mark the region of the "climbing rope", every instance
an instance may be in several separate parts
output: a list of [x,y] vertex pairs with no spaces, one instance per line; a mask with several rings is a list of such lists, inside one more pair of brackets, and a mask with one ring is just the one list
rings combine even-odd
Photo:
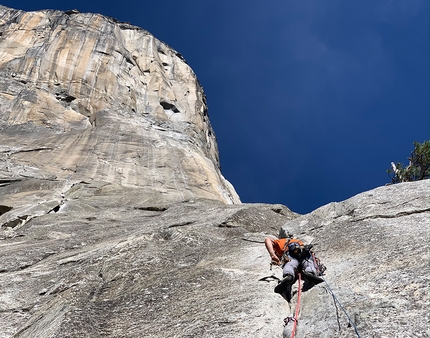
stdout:
[[[323,279],[327,287],[333,298],[339,305],[342,310],[345,314],[349,321],[349,322],[353,327],[358,338],[361,338],[357,328],[355,324],[350,317],[347,312],[338,299],[323,276],[319,276]],[[336,309],[337,311],[337,306]]]
[[[328,283],[323,276],[324,271],[325,272],[326,268],[316,256],[311,251],[311,258],[313,259],[315,266],[317,270],[317,274],[325,283],[327,287],[335,302],[336,312],[338,318],[338,310],[336,303],[336,301],[346,316],[350,324],[353,327],[358,338],[362,338],[361,337],[355,324],[351,318],[330,287]],[[293,322],[293,326],[292,331],[291,338],[294,338],[296,332],[299,314],[300,308],[301,293],[302,289],[301,281],[301,274],[299,271],[298,276],[298,294],[297,303],[295,309],[295,313],[294,317],[286,317],[284,320],[284,326],[288,325],[291,322]],[[269,282],[269,279],[274,279],[279,281],[279,278],[273,275],[267,277],[261,278],[260,281],[265,281]],[[272,270],[273,261],[270,265],[270,270]],[[311,283],[315,285],[317,284]]]
[[[291,338],[294,338],[296,331],[298,320],[300,307],[301,293],[301,275],[299,272],[298,277],[298,294],[297,303],[295,309],[295,317],[286,317],[284,320],[284,327],[291,322],[293,322],[293,326]],[[336,305],[336,301],[346,316],[348,320],[350,325],[353,327],[358,338],[362,338],[361,337],[355,324],[339,300],[336,296],[326,280],[325,279],[321,273],[319,276],[325,283],[327,287],[335,302],[336,312],[338,318],[338,309]]]
[[300,309],[301,291],[301,274],[299,271],[298,276],[298,293],[297,304],[296,304],[294,320],[293,325],[291,338],[294,338],[296,331],[299,314]]

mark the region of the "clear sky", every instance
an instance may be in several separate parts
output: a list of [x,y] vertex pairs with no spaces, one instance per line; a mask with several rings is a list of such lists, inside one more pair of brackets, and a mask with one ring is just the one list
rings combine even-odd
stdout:
[[42,0],[0,0],[0,4],[22,10],[54,9],[101,13],[144,28],[182,54],[194,71],[205,90],[209,107],[209,116],[218,140],[223,175],[234,185],[243,202],[281,203],[298,213],[307,213],[327,203],[341,201],[361,192],[390,183],[386,172],[392,161],[406,163],[415,141],[429,140],[429,0],[215,0],[130,0],[126,1],[72,0],[64,1]]

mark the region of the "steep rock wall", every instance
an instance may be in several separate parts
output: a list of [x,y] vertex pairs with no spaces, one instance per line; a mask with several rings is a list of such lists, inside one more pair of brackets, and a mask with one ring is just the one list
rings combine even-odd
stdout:
[[[220,171],[216,139],[208,118],[204,92],[195,75],[180,54],[143,29],[96,14],[54,11],[24,12],[0,6],[0,182],[4,185],[12,185],[13,196],[6,197],[4,192],[0,203],[21,210],[14,220],[49,211],[49,206],[42,207],[47,201],[54,200],[54,205],[76,183],[84,181],[100,181],[147,190],[147,194],[177,201],[197,197],[221,200],[225,203],[241,203],[234,189],[223,177]],[[18,199],[17,190],[21,192]]]
[[[285,224],[280,231],[280,236],[293,233],[310,238],[316,243],[315,248],[327,266],[326,280],[355,323],[362,337],[428,337],[429,239],[430,204],[429,199],[430,184],[428,180],[380,187],[357,195],[345,201],[329,204]],[[303,319],[298,331],[298,337],[356,337],[354,330],[348,327],[349,322],[338,304],[334,303],[325,284],[321,284],[310,292],[304,293],[301,315]],[[327,333],[315,335],[317,329]]]
[[[292,314],[297,297],[293,297],[291,306],[273,291],[276,281],[259,281],[263,276],[282,276],[279,268],[269,269],[269,257],[262,242],[267,235],[293,233],[311,243],[327,267],[326,280],[353,320],[362,337],[428,337],[428,222],[430,214],[428,181],[401,184],[374,189],[339,203],[332,203],[301,217],[282,205],[241,204],[233,189],[220,174],[214,135],[207,118],[203,92],[191,70],[177,53],[142,29],[98,15],[51,11],[28,13],[0,7],[0,291],[0,337],[277,337],[290,337],[291,325],[283,326],[283,318]],[[326,285],[321,284],[303,293],[296,337],[356,337],[355,332],[333,300]]]
[[[361,337],[428,337],[428,222],[430,214],[428,199],[429,181],[422,181],[375,189],[358,195],[346,201],[327,205],[307,215],[299,216],[280,205],[250,204],[227,205],[215,200],[196,199],[172,204],[145,200],[145,195],[137,189],[121,187],[103,183],[78,184],[65,197],[66,201],[58,210],[34,218],[22,226],[2,227],[0,233],[0,248],[2,255],[0,266],[0,337],[211,337],[290,337],[292,325],[283,326],[283,319],[293,314],[297,298],[295,294],[290,305],[274,292],[275,280],[264,282],[259,279],[273,275],[281,278],[281,268],[269,269],[269,258],[263,243],[265,237],[286,231],[315,244],[315,250],[327,268],[325,278],[356,326]],[[303,292],[296,337],[357,337],[345,315],[330,295],[328,287],[323,283]]]

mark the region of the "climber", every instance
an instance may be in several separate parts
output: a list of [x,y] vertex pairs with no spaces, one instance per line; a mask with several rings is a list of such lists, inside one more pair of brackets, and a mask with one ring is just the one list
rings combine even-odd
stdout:
[[272,260],[272,264],[281,265],[283,270],[283,279],[279,282],[274,291],[280,294],[290,302],[291,296],[291,287],[296,280],[299,272],[302,272],[305,278],[313,285],[315,285],[322,282],[324,280],[319,276],[321,272],[317,271],[317,266],[311,251],[312,245],[304,245],[304,243],[298,239],[292,238],[284,238],[280,239],[266,238],[265,243],[266,248]]

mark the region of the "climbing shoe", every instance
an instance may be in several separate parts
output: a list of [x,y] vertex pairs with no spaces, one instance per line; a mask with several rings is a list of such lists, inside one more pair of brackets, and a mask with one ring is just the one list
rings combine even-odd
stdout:
[[290,303],[291,302],[292,294],[292,284],[288,284],[290,285],[287,285],[286,289],[280,294],[286,301]]
[[284,276],[284,277],[278,284],[275,288],[274,291],[275,293],[282,294],[286,290],[289,285],[293,284],[294,278],[293,276],[288,274],[289,275]]
[[303,273],[305,277],[307,280],[315,285],[320,283],[324,281],[325,280],[321,277],[316,275],[316,273],[312,271],[303,271]]

